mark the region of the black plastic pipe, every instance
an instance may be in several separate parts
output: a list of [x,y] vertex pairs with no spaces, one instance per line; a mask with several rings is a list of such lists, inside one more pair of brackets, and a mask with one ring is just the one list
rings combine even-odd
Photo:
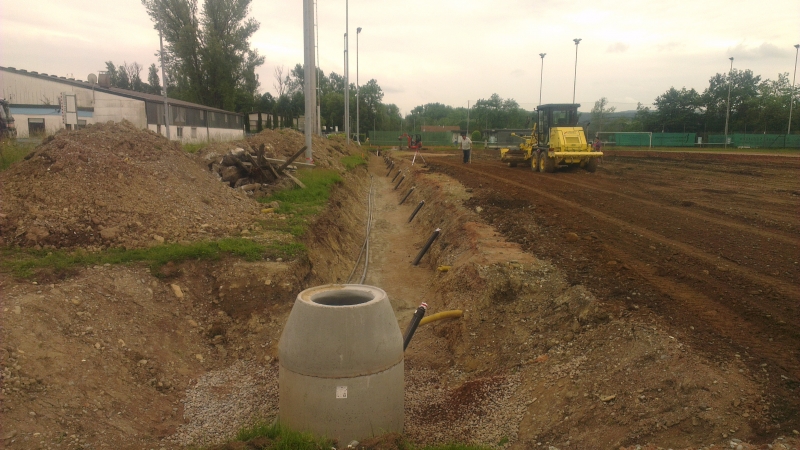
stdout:
[[391,173],[394,168],[394,164],[393,161],[391,165],[390,163],[389,170],[386,176],[388,177]]
[[427,308],[427,304],[423,302],[417,309],[412,317],[411,321],[405,331],[403,337],[403,350],[405,351],[419,324],[426,312]]
[[438,227],[433,233],[425,245],[420,251],[416,258],[414,259],[413,264],[415,266],[417,265],[433,243],[439,235],[441,230]]
[[422,200],[415,209],[410,216],[407,223],[410,223],[418,212],[419,212],[422,207],[423,205],[424,207],[425,202],[426,201]]
[[397,190],[400,185],[404,180],[405,179],[405,175],[403,175],[400,179],[397,184],[394,188],[394,190]]
[[399,175],[400,175],[401,171],[398,171],[398,172],[393,178],[391,182],[393,183]]
[[413,186],[403,198],[400,202],[399,205],[402,205],[408,198],[415,189]]

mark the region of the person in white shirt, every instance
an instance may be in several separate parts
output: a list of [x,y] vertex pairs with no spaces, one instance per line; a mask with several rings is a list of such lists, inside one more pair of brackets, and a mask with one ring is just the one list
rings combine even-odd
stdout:
[[463,153],[463,163],[469,163],[470,161],[471,146],[472,142],[470,138],[468,137],[466,133],[462,133],[459,139],[459,145]]

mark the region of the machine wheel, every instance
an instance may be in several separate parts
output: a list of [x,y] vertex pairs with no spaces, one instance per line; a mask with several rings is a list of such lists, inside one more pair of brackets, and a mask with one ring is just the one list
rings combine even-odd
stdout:
[[584,167],[587,172],[594,173],[596,170],[598,166],[598,158],[589,158]]
[[530,160],[530,166],[532,171],[537,172],[539,171],[538,166],[538,157],[536,153],[532,153]]
[[539,153],[536,158],[536,171],[540,173],[544,173],[544,165],[543,154]]
[[547,154],[543,152],[541,156],[542,160],[541,166],[544,172],[549,173],[554,173],[556,170],[556,163],[555,158],[550,158]]

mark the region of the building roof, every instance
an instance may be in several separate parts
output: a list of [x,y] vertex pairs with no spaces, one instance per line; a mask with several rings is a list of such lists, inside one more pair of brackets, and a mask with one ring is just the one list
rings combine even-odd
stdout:
[[435,126],[430,125],[421,127],[421,132],[458,132],[460,128],[459,126]]
[[[0,66],[0,71],[4,71],[32,77],[88,89],[93,89],[99,92],[104,92],[115,95],[152,102],[163,102],[163,96],[113,87],[103,87],[98,84],[92,84],[85,81],[43,73],[10,67],[6,67]],[[240,115],[242,114],[221,109],[176,99],[168,98],[168,103],[171,105],[222,113]]]

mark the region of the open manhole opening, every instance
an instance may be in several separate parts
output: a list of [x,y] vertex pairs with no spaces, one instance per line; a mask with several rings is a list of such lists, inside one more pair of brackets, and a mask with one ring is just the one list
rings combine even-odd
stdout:
[[367,303],[371,301],[375,298],[373,294],[369,292],[346,290],[338,290],[334,291],[329,291],[320,293],[312,296],[310,300],[314,303],[327,306],[352,306]]

